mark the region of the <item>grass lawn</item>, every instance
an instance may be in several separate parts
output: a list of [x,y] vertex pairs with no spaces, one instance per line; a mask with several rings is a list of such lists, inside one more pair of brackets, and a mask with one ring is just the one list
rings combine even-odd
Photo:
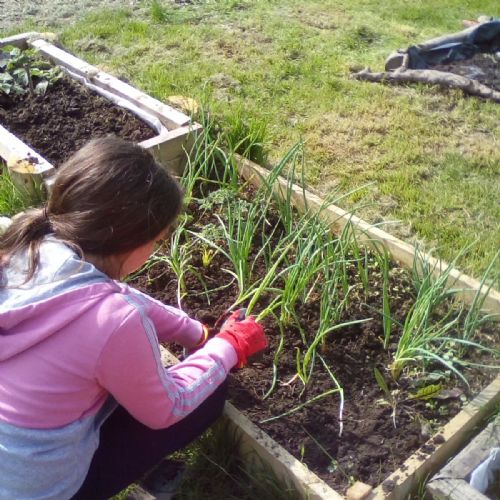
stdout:
[[[224,0],[183,3],[155,0],[141,3],[140,8],[96,11],[72,24],[48,28],[60,32],[62,43],[76,54],[118,76],[129,79],[136,86],[164,101],[170,95],[184,95],[206,103],[212,116],[236,141],[248,134],[263,138],[267,164],[273,164],[298,141],[303,139],[307,183],[323,195],[334,189],[360,189],[344,201],[344,208],[357,207],[357,214],[373,223],[390,222],[385,229],[411,242],[424,242],[427,249],[450,261],[467,243],[478,242],[459,263],[460,268],[478,278],[487,267],[500,243],[500,133],[498,104],[465,97],[460,92],[422,86],[392,86],[355,81],[350,77],[352,70],[367,66],[380,71],[387,55],[394,50],[462,29],[462,19],[474,19],[483,14],[500,16],[500,8],[495,0],[449,1],[438,6],[432,0],[387,2],[352,0],[341,2],[311,0],[249,1]],[[495,269],[495,279],[500,285],[500,269]],[[48,29],[35,23],[29,29]]]

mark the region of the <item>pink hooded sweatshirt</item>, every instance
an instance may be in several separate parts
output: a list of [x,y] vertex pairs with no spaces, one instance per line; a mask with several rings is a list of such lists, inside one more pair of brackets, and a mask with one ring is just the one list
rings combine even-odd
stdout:
[[113,398],[138,420],[151,428],[165,428],[180,420],[203,402],[222,383],[238,359],[233,347],[223,339],[213,338],[200,349],[175,366],[163,368],[160,358],[158,341],[176,342],[187,348],[195,347],[202,335],[202,325],[179,310],[162,304],[128,286],[112,280],[92,265],[82,260],[67,246],[53,238],[47,238],[41,245],[39,267],[33,279],[23,285],[26,262],[24,254],[12,259],[2,276],[5,287],[0,288],[0,498],[69,498],[79,489],[85,477],[98,441],[99,427],[116,405]]

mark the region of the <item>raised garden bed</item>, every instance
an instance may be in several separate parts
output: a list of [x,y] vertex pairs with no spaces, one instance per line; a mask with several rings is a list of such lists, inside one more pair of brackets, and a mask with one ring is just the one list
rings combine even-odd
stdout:
[[[279,473],[301,470],[292,480],[308,498],[339,498],[357,480],[370,485],[356,484],[367,494],[401,498],[415,487],[415,483],[457,449],[475,424],[489,412],[500,395],[498,379],[463,415],[463,399],[469,399],[494,378],[494,370],[485,375],[473,368],[467,372],[470,389],[453,377],[441,380],[440,397],[427,399],[414,396],[419,391],[415,376],[426,365],[435,378],[441,371],[435,362],[418,363],[413,376],[407,366],[398,375],[394,360],[401,332],[396,333],[384,347],[383,304],[384,260],[374,253],[367,253],[355,244],[349,255],[330,262],[332,269],[336,263],[345,262],[351,300],[339,317],[319,317],[326,303],[321,292],[329,287],[324,267],[314,275],[317,287],[310,288],[306,301],[297,301],[294,320],[285,329],[281,320],[262,311],[271,305],[278,318],[283,312],[271,290],[255,302],[252,294],[241,300],[240,305],[249,305],[254,314],[261,315],[270,338],[271,348],[262,358],[231,378],[231,401],[265,432],[258,430],[229,404],[226,412],[246,438],[246,446],[253,449]],[[199,200],[190,204],[191,214],[182,221],[169,253],[158,253],[148,269],[134,281],[135,285],[167,303],[179,302],[183,309],[212,326],[227,309],[241,298],[241,281],[231,279],[224,269],[239,273],[220,249],[223,239],[235,240],[242,236],[245,230],[241,223],[248,225],[254,217],[267,227],[263,241],[260,231],[249,238],[255,246],[243,260],[250,266],[256,283],[265,282],[279,294],[285,289],[286,264],[284,259],[274,267],[255,256],[270,252],[279,261],[286,252],[295,263],[304,250],[282,244],[301,228],[313,223],[311,218],[287,233],[275,211],[265,212],[266,204],[252,187],[243,189],[234,220],[221,208],[231,205],[230,186],[225,185],[221,191],[205,190]],[[410,272],[395,266],[389,273],[392,318],[403,323],[415,300]],[[324,341],[317,342],[315,371],[304,391],[306,352],[322,328],[353,320],[359,322],[325,334]],[[313,197],[304,196],[303,190],[289,184],[284,193],[288,204],[295,193],[310,207],[316,205]],[[241,160],[240,173],[258,180],[257,167]],[[498,309],[498,295],[476,282],[486,300]],[[498,342],[498,326],[481,332],[482,342]],[[329,289],[332,310],[347,296]],[[494,363],[491,351],[469,359],[481,363]],[[368,283],[350,282],[370,267]],[[386,393],[373,371],[376,367],[389,387]],[[401,250],[406,247],[386,233],[379,232]],[[292,454],[293,458],[264,433],[266,432]],[[259,211],[253,212],[251,202],[258,199]],[[456,282],[449,267],[446,272],[450,282]],[[456,414],[450,428],[441,426]],[[307,464],[315,474],[303,469],[300,462]],[[192,184],[187,179],[188,199]],[[340,220],[338,213],[335,224],[345,226]],[[267,273],[269,266],[277,281]],[[301,235],[306,242],[313,237]],[[428,390],[434,383],[424,383]],[[465,293],[468,298],[480,295]],[[409,459],[416,450],[418,457]],[[401,466],[407,469],[393,472]]]
[[34,48],[39,56],[62,69],[66,76],[49,87],[44,95],[2,96],[0,103],[0,157],[6,162],[13,179],[24,185],[49,179],[57,166],[89,139],[111,133],[139,143],[151,151],[166,168],[177,174],[182,171],[195,137],[201,127],[184,114],[154,99],[124,82],[73,56],[45,39],[39,33],[25,33],[0,40],[0,47],[11,46],[23,49]]

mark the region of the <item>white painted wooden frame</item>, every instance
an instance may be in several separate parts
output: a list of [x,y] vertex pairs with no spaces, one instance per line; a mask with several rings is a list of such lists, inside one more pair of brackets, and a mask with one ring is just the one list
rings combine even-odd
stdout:
[[[0,46],[11,45],[24,49],[30,47],[37,49],[42,56],[68,71],[87,80],[93,85],[130,103],[159,120],[166,130],[152,138],[141,142],[141,146],[151,151],[159,162],[171,172],[178,175],[182,172],[196,137],[202,126],[192,121],[187,115],[155,99],[126,83],[72,55],[45,38],[54,39],[54,34],[32,33],[24,33],[19,35],[0,39]],[[14,180],[27,187],[31,183],[46,182],[54,172],[54,166],[0,125],[0,156],[5,160]],[[30,161],[29,158],[37,158],[36,162]]]

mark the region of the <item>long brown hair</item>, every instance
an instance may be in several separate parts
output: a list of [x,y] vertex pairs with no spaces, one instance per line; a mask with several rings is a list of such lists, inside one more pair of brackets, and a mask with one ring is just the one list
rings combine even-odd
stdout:
[[112,136],[91,140],[65,162],[57,171],[52,189],[45,207],[29,210],[15,217],[13,223],[0,238],[0,261],[5,265],[9,257],[19,251],[27,250],[28,264],[26,282],[32,278],[39,263],[39,246],[44,237],[51,233],[74,248],[80,254],[91,254],[104,257],[124,253],[134,249],[155,238],[174,221],[182,205],[182,192],[178,183],[157,163],[149,152],[137,145]]

